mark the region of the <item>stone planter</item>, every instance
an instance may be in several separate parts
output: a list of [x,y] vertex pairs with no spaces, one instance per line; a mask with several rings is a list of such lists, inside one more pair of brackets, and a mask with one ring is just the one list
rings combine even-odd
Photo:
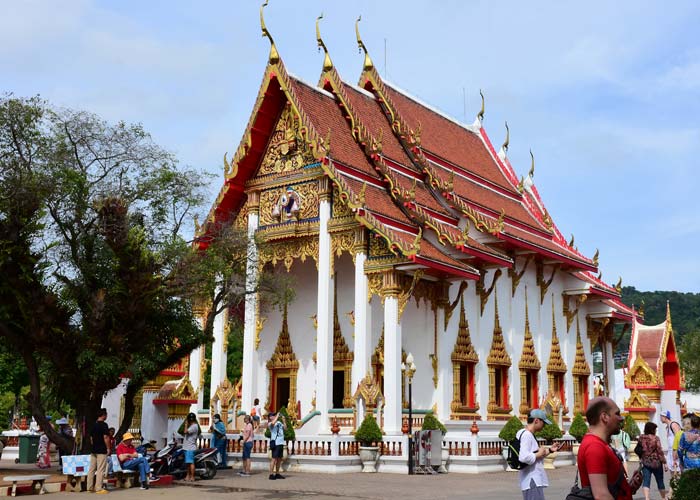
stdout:
[[556,452],[555,452],[544,457],[544,469],[547,469],[552,470],[556,469],[554,462],[556,456]]
[[376,466],[378,461],[379,455],[379,447],[366,446],[359,446],[359,453],[360,459],[363,465],[362,472],[370,472],[372,473],[377,472]]
[[446,473],[448,472],[447,468],[447,464],[449,459],[449,448],[447,447],[442,447],[441,452],[441,464],[438,469],[439,474],[440,473]]
[[575,457],[577,457],[581,443],[577,442],[572,445],[572,451]]
[[638,442],[637,440],[634,440],[630,442],[630,446],[628,450],[628,461],[630,462],[634,462],[638,463],[640,461],[638,455],[633,451],[636,447]]

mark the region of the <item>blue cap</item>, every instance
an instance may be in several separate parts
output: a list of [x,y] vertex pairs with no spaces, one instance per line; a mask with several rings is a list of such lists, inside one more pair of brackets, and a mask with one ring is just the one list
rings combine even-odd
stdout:
[[545,424],[552,424],[551,420],[548,417],[545,411],[541,409],[532,409],[529,415],[530,418],[537,418],[545,422]]

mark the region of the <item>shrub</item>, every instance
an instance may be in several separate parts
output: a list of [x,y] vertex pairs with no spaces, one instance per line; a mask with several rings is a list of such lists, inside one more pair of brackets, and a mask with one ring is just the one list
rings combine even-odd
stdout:
[[[284,431],[284,435],[285,441],[295,441],[295,432],[292,420],[289,415],[286,407],[282,407],[278,413],[282,416],[284,416],[284,419],[287,425],[286,429]],[[271,436],[271,431],[269,427],[265,430],[265,437],[269,439]]]
[[422,430],[440,430],[444,434],[448,433],[445,427],[434,414],[428,413],[424,418],[422,426]]
[[376,442],[381,442],[383,437],[382,432],[377,423],[374,417],[371,413],[367,413],[362,423],[355,433],[355,440],[359,442],[363,446],[373,446]]
[[629,434],[631,440],[637,440],[640,434],[639,426],[629,413],[625,417],[623,429]]
[[499,438],[503,439],[504,441],[509,442],[516,438],[515,437],[517,432],[525,426],[523,424],[517,416],[512,416],[506,423],[499,433]]
[[535,436],[538,438],[545,439],[547,443],[551,443],[553,440],[561,438],[563,434],[561,430],[555,422],[550,424],[546,424],[540,431],[535,433]]
[[569,434],[575,438],[578,443],[581,443],[583,436],[588,432],[588,427],[581,413],[577,413],[574,418],[569,429]]
[[700,469],[687,469],[679,476],[672,477],[670,481],[674,500],[694,500],[698,498],[698,494],[697,490],[700,483]]

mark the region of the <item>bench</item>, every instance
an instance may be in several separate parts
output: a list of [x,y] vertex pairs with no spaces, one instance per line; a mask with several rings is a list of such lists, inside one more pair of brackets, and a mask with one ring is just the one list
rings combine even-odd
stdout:
[[116,454],[113,454],[108,457],[112,465],[112,472],[116,480],[117,487],[122,488],[130,488],[139,484],[139,476],[138,471],[128,470],[121,469],[121,465]]
[[6,476],[2,479],[7,482],[12,482],[12,487],[11,496],[16,497],[17,485],[18,482],[27,481],[32,481],[31,490],[32,488],[32,493],[44,494],[46,491],[44,487],[44,481],[50,477],[50,475],[20,475],[18,476]]
[[80,485],[88,475],[90,463],[90,455],[67,455],[62,457],[62,472],[67,476],[66,483],[66,492],[80,491]]

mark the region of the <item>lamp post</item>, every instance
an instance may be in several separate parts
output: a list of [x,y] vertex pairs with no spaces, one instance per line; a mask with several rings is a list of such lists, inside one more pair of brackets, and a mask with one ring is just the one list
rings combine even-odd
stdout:
[[408,377],[408,403],[409,409],[408,426],[409,430],[408,441],[408,450],[409,454],[408,459],[408,474],[413,476],[414,472],[413,434],[412,425],[412,379],[415,372],[416,368],[412,354],[409,352],[404,363],[401,364],[401,369]]

